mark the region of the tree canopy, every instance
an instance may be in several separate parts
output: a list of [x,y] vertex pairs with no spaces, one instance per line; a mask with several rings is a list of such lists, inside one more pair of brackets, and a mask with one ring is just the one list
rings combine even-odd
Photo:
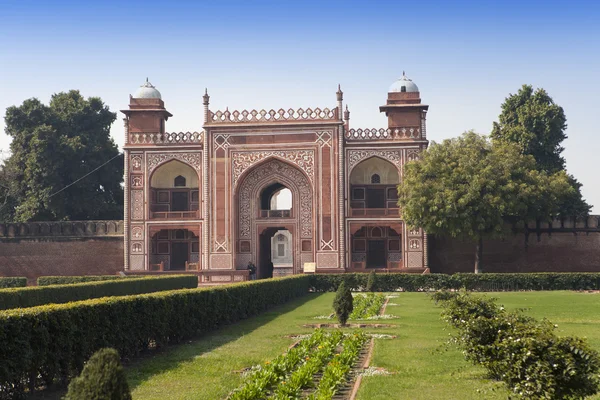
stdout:
[[423,154],[421,160],[407,163],[404,168],[404,176],[399,188],[399,204],[403,219],[410,227],[421,227],[428,233],[452,236],[476,242],[476,273],[480,270],[483,238],[502,237],[506,231],[506,221],[524,221],[547,218],[556,214],[561,203],[573,190],[564,171],[549,174],[536,168],[536,161],[532,156],[523,154],[515,143],[498,143],[493,145],[489,139],[473,132],[466,132],[461,137],[445,140],[441,144],[433,143]]
[[117,117],[98,97],[83,98],[78,90],[54,94],[48,106],[34,98],[25,100],[22,105],[9,107],[5,113],[6,133],[12,138],[10,156],[5,162],[0,172],[0,216],[5,221],[56,220],[122,219],[123,193],[121,185],[123,178],[123,163],[116,145],[109,135],[111,125]]
[[[564,157],[560,154],[565,150],[561,143],[567,138],[565,131],[567,126],[565,114],[563,108],[556,104],[544,89],[534,90],[531,85],[523,85],[517,93],[509,95],[502,105],[502,109],[498,122],[494,122],[491,137],[497,143],[516,143],[523,154],[534,156],[536,163],[536,168],[541,171],[552,173],[565,170],[566,164]],[[589,214],[590,207],[582,197],[580,190],[582,185],[570,174],[569,179],[571,185],[575,190],[564,201],[560,206],[559,213],[563,215],[580,216]]]

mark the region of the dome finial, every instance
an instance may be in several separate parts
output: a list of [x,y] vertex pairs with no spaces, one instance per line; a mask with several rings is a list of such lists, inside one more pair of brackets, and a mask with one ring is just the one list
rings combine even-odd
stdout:
[[147,77],[146,76],[146,81],[141,85],[133,96],[133,98],[156,98],[161,99],[161,95],[159,91],[149,82],[149,78]]

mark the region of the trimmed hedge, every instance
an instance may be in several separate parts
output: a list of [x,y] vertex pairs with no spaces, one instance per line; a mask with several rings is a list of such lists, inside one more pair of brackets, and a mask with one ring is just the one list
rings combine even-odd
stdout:
[[0,289],[3,288],[27,287],[27,278],[25,277],[0,277]]
[[194,288],[198,286],[198,277],[194,275],[177,275],[171,276],[149,277],[134,279],[115,280],[74,284],[5,289],[0,290],[0,309],[23,308],[32,307],[54,303],[65,303],[103,297],[141,294],[162,291],[189,288]]
[[[600,290],[600,273],[483,273],[479,274],[467,273],[459,273],[451,275],[441,274],[417,274],[377,273],[377,291],[394,291],[398,290],[411,291],[422,291],[448,289],[466,289],[472,291],[498,291],[547,290]],[[369,273],[347,273],[345,274],[318,274],[310,275],[310,284],[314,291],[335,291],[343,279],[354,290],[363,290],[367,287]]]
[[309,276],[294,276],[215,287],[179,290],[132,296],[103,298],[65,304],[57,304],[0,312],[0,398],[17,398],[23,395],[26,386],[35,387],[59,381],[64,382],[80,373],[85,361],[96,351],[104,347],[112,347],[119,351],[122,357],[132,357],[154,345],[159,346],[182,341],[216,329],[220,327],[260,313],[265,310],[309,293]]
[[471,295],[464,291],[451,293],[442,291],[434,294],[432,298],[443,306],[442,317],[458,331],[453,339],[463,350],[466,359],[485,367],[492,378],[504,381],[513,393],[509,398],[532,399],[579,399],[596,394],[600,389],[600,355],[588,345],[586,340],[574,337],[560,337],[555,334],[555,326],[547,320],[540,321],[519,312],[509,312],[495,303],[495,299]]
[[42,276],[37,279],[37,285],[40,286],[71,284],[89,282],[112,280],[125,279],[135,278],[139,278],[141,276],[124,276],[124,277],[117,275],[99,275],[95,276],[91,275],[89,276]]

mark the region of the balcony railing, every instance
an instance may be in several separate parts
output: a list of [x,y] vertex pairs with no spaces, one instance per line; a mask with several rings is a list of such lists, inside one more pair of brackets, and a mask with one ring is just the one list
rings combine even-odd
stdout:
[[177,211],[151,212],[151,219],[196,219],[200,217],[197,209],[193,211]]
[[260,218],[291,218],[292,216],[292,210],[260,210]]
[[415,139],[421,139],[421,131],[419,126],[405,126],[407,127],[372,129],[349,129],[346,133],[346,140],[392,140]]
[[350,213],[352,217],[377,217],[386,216],[395,217],[399,217],[399,208],[351,208]]

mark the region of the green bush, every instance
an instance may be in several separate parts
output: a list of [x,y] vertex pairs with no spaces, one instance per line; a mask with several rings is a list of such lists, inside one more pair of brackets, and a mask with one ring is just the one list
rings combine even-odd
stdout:
[[368,276],[368,278],[366,286],[366,291],[371,292],[376,291],[376,282],[377,278],[376,273],[375,271],[371,271]]
[[120,297],[110,297],[63,304],[55,304],[22,309],[0,311],[0,391],[4,389],[22,394],[28,385],[37,387],[59,381],[66,381],[80,372],[86,360],[96,351],[105,347],[115,348],[122,357],[132,358],[152,345],[159,347],[172,343],[177,343],[260,313],[267,309],[308,293],[308,276],[293,276],[206,288],[186,289]]
[[353,297],[351,293],[350,288],[346,286],[346,282],[342,281],[337,290],[336,295],[333,302],[333,307],[337,318],[341,325],[345,325],[349,317],[353,310]]
[[121,364],[118,352],[114,349],[108,348],[104,348],[93,354],[86,364],[80,376],[72,380],[69,386],[65,400],[131,400],[132,398],[123,368]]
[[[600,273],[484,273],[480,274],[466,273],[460,273],[451,275],[443,274],[413,274],[391,273],[377,273],[377,291],[424,291],[448,289],[466,289],[472,291],[511,291],[534,290],[600,290]],[[369,274],[363,273],[349,273],[345,274],[317,274],[311,275],[311,286],[316,292],[335,291],[343,279],[352,290],[364,290],[368,285]]]
[[23,287],[27,286],[27,278],[23,277],[0,277],[0,289],[3,288],[8,288]]
[[79,283],[100,281],[113,280],[139,278],[142,276],[138,275],[131,275],[122,277],[118,275],[89,275],[87,276],[42,276],[37,279],[37,285],[41,286],[70,284]]
[[56,285],[20,288],[4,289],[0,290],[0,309],[23,308],[55,303],[64,303],[102,297],[139,294],[187,288],[194,288],[198,286],[198,279],[196,275],[176,275],[170,276],[147,277],[134,279],[115,280],[62,285]]
[[482,365],[487,369],[491,377],[504,381],[513,392],[516,398],[529,399],[577,399],[596,394],[600,388],[600,356],[582,339],[570,337],[557,337],[554,333],[555,326],[546,320],[539,321],[518,312],[508,312],[496,304],[494,300],[470,295],[464,292],[448,296],[433,296],[444,308],[443,316],[458,332],[454,339],[463,349],[468,360]]

